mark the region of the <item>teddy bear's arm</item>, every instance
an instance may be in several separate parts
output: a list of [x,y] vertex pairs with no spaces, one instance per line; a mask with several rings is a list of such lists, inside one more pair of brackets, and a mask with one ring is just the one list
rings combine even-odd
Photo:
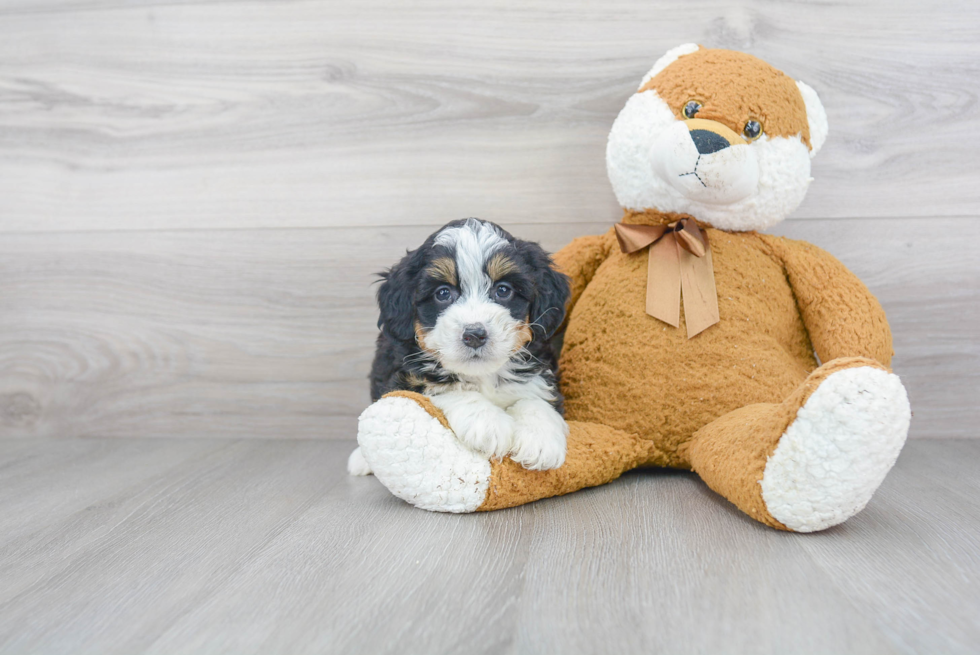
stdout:
[[593,235],[577,238],[553,255],[553,259],[560,270],[570,278],[570,296],[565,309],[570,312],[602,263],[606,260],[615,241],[615,234],[611,231],[602,235]]
[[827,252],[809,243],[760,234],[782,261],[812,343],[821,361],[826,362],[839,357],[859,356],[870,357],[889,367],[893,354],[892,335],[883,309],[875,297],[861,281],[839,261]]

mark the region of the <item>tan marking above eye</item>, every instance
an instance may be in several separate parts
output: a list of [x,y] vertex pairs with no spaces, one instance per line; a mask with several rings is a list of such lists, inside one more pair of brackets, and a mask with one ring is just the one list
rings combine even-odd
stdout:
[[492,280],[496,281],[505,276],[513,272],[517,271],[517,266],[512,260],[502,253],[495,253],[487,263],[487,273]]
[[415,331],[416,341],[419,346],[422,350],[431,354],[435,352],[432,349],[428,348],[425,341],[425,330],[419,321],[415,321]]
[[455,261],[449,257],[443,257],[433,261],[425,271],[431,277],[455,286],[457,285],[457,274]]

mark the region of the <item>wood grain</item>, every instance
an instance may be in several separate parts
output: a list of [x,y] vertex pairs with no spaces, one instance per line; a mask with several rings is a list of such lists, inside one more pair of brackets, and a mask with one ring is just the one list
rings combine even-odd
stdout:
[[[423,241],[429,227],[270,230],[8,234],[0,243],[0,436],[181,436],[353,438],[358,415],[369,402],[366,379],[377,331],[372,282],[374,274]],[[980,261],[962,252],[963,244],[980,243],[980,221],[944,218],[938,231],[935,219],[871,219],[860,221],[804,220],[780,226],[783,234],[812,241],[840,257],[882,299],[895,333],[896,367],[908,387],[915,414],[913,437],[973,436],[980,417],[980,349],[975,330],[980,321]],[[578,235],[606,231],[610,223],[579,225],[506,225],[514,232],[554,250]]]
[[652,63],[670,47],[690,41],[751,51],[809,83],[821,93],[831,121],[831,139],[814,164],[815,184],[796,218],[977,216],[980,199],[976,173],[980,165],[980,6],[972,0],[932,3],[882,1],[834,3],[694,0],[596,3],[585,0],[324,3],[311,0],[280,3],[229,0],[121,3],[102,0],[9,0],[0,5],[0,232],[79,230],[438,225],[457,216],[477,214],[503,223],[589,223],[614,214],[616,207],[604,170],[605,139],[613,119]]
[[[976,469],[980,440],[911,441],[867,509],[841,526],[808,536],[776,532],[748,519],[686,472],[633,472],[609,485],[517,508],[477,516],[422,513],[394,498],[373,478],[348,478],[343,471],[349,440],[0,440],[0,471],[9,476],[0,490],[0,536],[14,528],[20,536],[0,543],[0,652],[147,653],[525,653],[529,652],[724,653],[972,653],[980,641],[980,599],[974,591],[980,579],[980,514],[973,500],[980,485]],[[27,511],[32,505],[63,508],[54,515]]]
[[580,0],[325,3],[306,0],[278,3],[226,0],[120,3],[103,0],[8,0],[0,3],[0,436],[205,436],[298,437],[350,436],[368,398],[365,382],[375,332],[370,277],[438,225],[467,214],[490,218],[555,249],[577,235],[602,231],[619,214],[603,166],[606,133],[637,81],[663,51],[687,40],[751,51],[810,83],[821,93],[831,119],[831,139],[814,164],[815,182],[802,208],[778,232],[804,237],[835,252],[881,296],[895,328],[898,370],[908,385],[916,413],[913,436],[972,436],[980,414],[978,315],[980,186],[974,183],[980,164],[980,4],[959,0],[936,6],[906,2],[782,3],[748,0],[736,6],[711,0],[591,3]]

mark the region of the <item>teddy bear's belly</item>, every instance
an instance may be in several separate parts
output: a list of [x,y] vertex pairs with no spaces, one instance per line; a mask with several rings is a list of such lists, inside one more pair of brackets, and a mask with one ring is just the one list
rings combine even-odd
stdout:
[[605,261],[574,307],[565,336],[561,360],[562,389],[566,399],[566,417],[571,420],[602,423],[655,441],[666,455],[651,464],[675,465],[681,462],[672,455],[696,430],[729,411],[753,403],[782,401],[817,365],[791,289],[780,264],[757,246],[757,242],[722,233],[711,241],[721,322],[688,340],[683,315],[678,329],[645,314],[646,255],[630,256],[617,253]]

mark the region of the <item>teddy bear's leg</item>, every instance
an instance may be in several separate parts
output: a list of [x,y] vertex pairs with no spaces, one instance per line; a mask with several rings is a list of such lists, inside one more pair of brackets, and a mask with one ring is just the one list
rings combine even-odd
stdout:
[[565,464],[556,470],[528,471],[509,458],[490,461],[461,444],[453,433],[441,412],[424,396],[409,392],[393,392],[364,410],[359,420],[358,443],[364,459],[380,482],[396,496],[422,509],[458,513],[501,509],[610,482],[649,458],[653,444],[638,437],[601,425],[571,422]]
[[906,393],[898,377],[873,360],[861,358],[839,358],[819,367],[784,403],[751,405],[726,414],[699,430],[687,445],[687,457],[692,467],[710,487],[755,519],[773,527],[800,532],[818,531],[840,523],[862,510],[896,460],[907,435],[911,413]]

